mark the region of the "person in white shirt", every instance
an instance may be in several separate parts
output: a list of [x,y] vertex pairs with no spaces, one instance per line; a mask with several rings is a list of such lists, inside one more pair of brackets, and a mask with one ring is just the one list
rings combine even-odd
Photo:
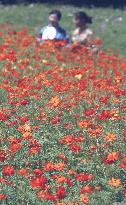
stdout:
[[38,38],[37,39],[39,42],[47,40],[58,40],[62,41],[63,40],[67,40],[68,38],[66,31],[59,25],[59,21],[61,20],[62,15],[60,11],[58,10],[52,10],[49,14],[48,21],[49,19],[49,24],[41,29],[38,35]]

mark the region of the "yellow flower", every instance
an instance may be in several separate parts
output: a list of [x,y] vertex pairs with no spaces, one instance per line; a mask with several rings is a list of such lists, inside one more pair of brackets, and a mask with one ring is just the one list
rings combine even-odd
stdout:
[[121,184],[121,180],[113,177],[112,176],[111,180],[108,181],[108,185],[116,187],[119,187]]
[[110,142],[114,140],[116,140],[116,135],[112,133],[113,134],[110,133],[108,134],[104,137],[104,139],[105,141]]
[[74,78],[77,78],[79,80],[82,78],[82,74],[78,74],[74,76],[76,77]]
[[57,107],[59,105],[60,101],[59,97],[57,96],[54,97],[53,96],[49,102],[49,105],[50,103],[53,107]]

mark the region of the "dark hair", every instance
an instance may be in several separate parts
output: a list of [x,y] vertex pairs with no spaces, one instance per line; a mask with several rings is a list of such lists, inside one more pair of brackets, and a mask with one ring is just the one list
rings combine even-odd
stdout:
[[84,22],[87,23],[91,24],[92,22],[92,17],[88,16],[85,12],[81,11],[80,12],[76,12],[74,15],[76,19],[77,18],[81,20],[82,20],[86,21]]
[[62,15],[60,11],[55,9],[56,10],[52,10],[49,14],[49,15],[54,14],[56,14],[59,21],[61,19]]

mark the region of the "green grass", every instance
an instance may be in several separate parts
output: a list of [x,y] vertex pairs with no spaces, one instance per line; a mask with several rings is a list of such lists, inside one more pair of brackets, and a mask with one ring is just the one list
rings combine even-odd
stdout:
[[[71,6],[56,5],[46,4],[35,4],[37,5],[22,6],[24,5],[16,6],[7,6],[5,7],[1,6],[0,9],[0,23],[7,23],[14,27],[16,29],[20,29],[23,25],[27,27],[29,31],[36,35],[40,28],[48,23],[47,19],[49,11],[52,9],[56,8],[61,10],[63,15],[61,22],[61,24],[70,34],[73,29],[74,29],[74,25],[72,23],[72,14],[76,11],[80,10],[84,10],[90,15],[93,17],[93,23],[91,26],[97,36],[101,38],[103,41],[103,48],[106,49],[113,48],[114,52],[124,56],[126,55],[126,42],[125,38],[126,30],[126,12],[124,11],[118,10],[114,10],[110,8],[105,9],[101,8],[97,9],[98,8],[88,9],[83,7],[79,8]],[[118,17],[122,17],[122,21],[118,21]]]
[[[75,28],[72,23],[72,13],[81,9],[70,6],[55,6],[44,4],[45,5],[25,6],[0,7],[0,30],[1,34],[0,59],[0,78],[1,82],[0,87],[0,143],[0,161],[1,165],[0,180],[3,180],[0,194],[0,199],[5,196],[5,199],[1,200],[2,205],[59,205],[59,202],[73,202],[78,201],[78,205],[82,205],[80,195],[80,191],[83,186],[90,185],[94,190],[89,193],[85,193],[90,197],[89,205],[126,205],[126,138],[126,92],[125,88],[126,78],[125,59],[120,58],[116,55],[101,51],[95,60],[92,54],[80,49],[76,54],[75,50],[61,49],[56,46],[48,44],[36,44],[36,39],[28,34],[31,33],[36,36],[40,28],[48,23],[47,19],[49,11],[54,7],[60,9],[64,15],[60,24],[70,32]],[[94,22],[91,26],[95,32],[103,41],[103,48],[108,49],[112,48],[114,52],[125,57],[125,39],[126,27],[124,23],[126,19],[125,11],[115,10],[110,9],[85,9],[89,15],[94,16]],[[37,196],[43,188],[54,196],[57,203],[49,200],[44,201]],[[47,187],[42,188],[41,179],[35,170],[43,171],[42,176],[46,177],[47,181]],[[57,191],[60,185],[65,188],[66,197],[62,196],[61,198],[57,195]],[[17,32],[13,32],[13,30],[19,31],[23,26],[27,27],[29,33]],[[66,181],[57,182],[55,177],[64,176]],[[49,161],[54,166],[47,171],[45,167]],[[124,20],[121,22],[114,22],[120,15]],[[79,180],[77,178],[79,174],[84,174],[85,177]],[[20,174],[24,167],[28,173]],[[68,174],[72,168],[76,172],[73,174]],[[85,179],[87,174],[94,178]],[[116,179],[116,184],[112,183],[112,178]],[[105,30],[101,31],[101,22]],[[56,165],[60,162],[60,170]],[[11,167],[9,169],[5,168],[7,164]],[[65,167],[61,167],[64,163]],[[72,183],[71,187],[69,179]],[[65,159],[60,156],[65,156]],[[12,28],[11,32],[8,31]]]

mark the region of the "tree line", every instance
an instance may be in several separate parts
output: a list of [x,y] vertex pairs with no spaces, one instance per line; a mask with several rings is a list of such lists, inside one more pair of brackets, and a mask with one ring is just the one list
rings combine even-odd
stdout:
[[126,0],[1,0],[0,2],[5,5],[18,4],[23,4],[40,3],[49,3],[56,4],[54,3],[60,4],[58,3],[63,4],[72,4],[76,6],[81,6],[94,7],[92,6],[97,7],[108,7],[119,8],[123,9],[126,5]]

